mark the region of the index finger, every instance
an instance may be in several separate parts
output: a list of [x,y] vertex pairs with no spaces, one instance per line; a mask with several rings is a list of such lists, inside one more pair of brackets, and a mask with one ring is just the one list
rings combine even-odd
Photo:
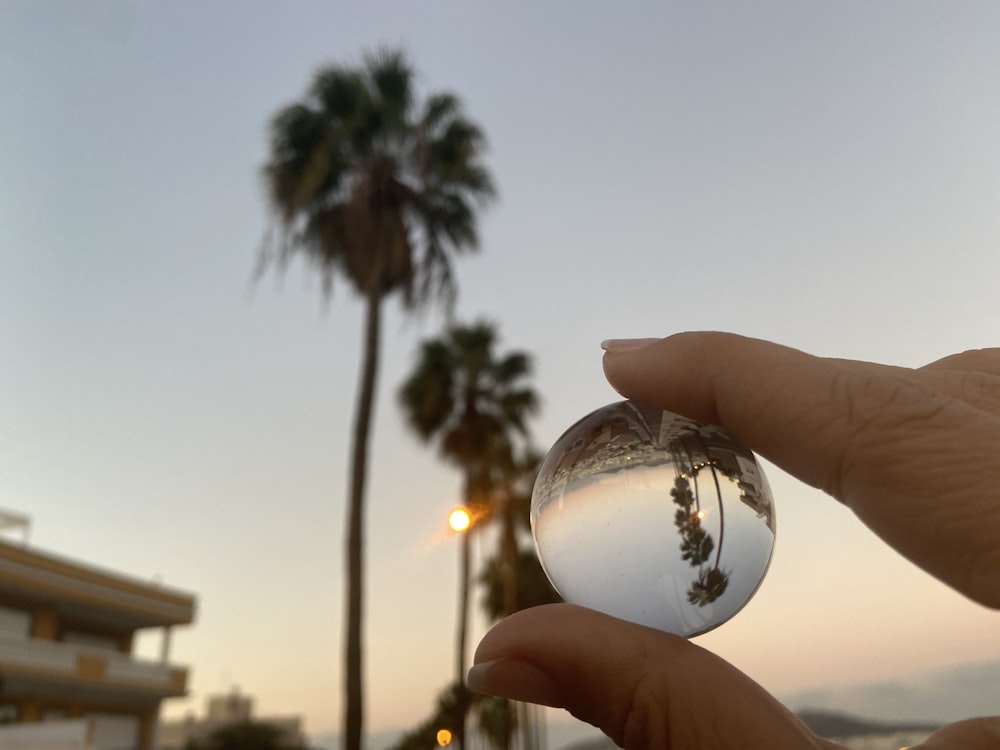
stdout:
[[727,428],[734,437],[803,481],[840,499],[889,544],[936,576],[980,602],[1000,606],[1000,495],[1000,419],[915,378],[901,376],[896,368],[822,358],[772,343],[723,333],[685,333],[638,347],[610,343],[603,363],[609,382],[624,396]]
[[618,348],[615,341],[609,342],[603,363],[608,381],[620,394],[706,423],[723,425],[739,440],[809,484],[840,498],[839,486],[843,457],[844,408],[845,390],[851,389],[851,371],[843,360],[825,360],[785,346],[726,333],[708,332],[677,334],[638,348]]

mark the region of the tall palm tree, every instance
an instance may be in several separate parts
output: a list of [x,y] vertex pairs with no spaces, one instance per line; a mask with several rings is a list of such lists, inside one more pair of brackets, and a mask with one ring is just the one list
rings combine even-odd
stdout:
[[[476,519],[492,513],[491,502],[504,475],[509,475],[515,465],[516,445],[528,438],[527,418],[538,410],[539,397],[525,382],[531,374],[531,359],[524,352],[513,352],[499,357],[495,351],[497,336],[495,328],[484,321],[470,326],[455,325],[441,337],[422,342],[415,368],[399,389],[399,399],[409,425],[423,441],[437,441],[441,457],[462,470],[464,481],[464,501]],[[456,659],[457,683],[464,686],[466,659],[466,635],[468,604],[468,548],[470,536],[468,532],[462,535],[459,616]],[[466,698],[460,709],[456,740],[460,748],[464,747]],[[501,517],[512,518],[512,514],[501,511]]]
[[451,256],[477,248],[476,211],[495,195],[491,178],[482,161],[485,142],[481,130],[464,116],[458,98],[448,93],[433,94],[418,103],[414,88],[414,72],[401,52],[384,50],[367,56],[360,67],[332,66],[320,69],[303,99],[280,110],[271,121],[270,157],[262,170],[277,233],[271,231],[261,260],[275,259],[282,268],[294,255],[303,255],[322,275],[324,294],[330,294],[335,277],[342,277],[365,302],[364,345],[352,440],[346,530],[345,693],[344,737],[346,750],[360,750],[363,724],[362,649],[364,506],[367,456],[377,375],[383,302],[392,295],[400,297],[407,311],[437,300],[450,304],[455,295]]

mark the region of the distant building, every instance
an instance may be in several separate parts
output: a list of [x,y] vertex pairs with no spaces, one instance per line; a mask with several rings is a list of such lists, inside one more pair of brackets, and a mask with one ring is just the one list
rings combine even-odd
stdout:
[[228,693],[212,695],[207,698],[205,717],[199,718],[192,715],[179,720],[161,722],[158,734],[158,750],[182,750],[189,740],[202,740],[217,729],[243,722],[251,722],[267,724],[278,729],[288,744],[302,744],[304,740],[301,716],[269,716],[255,717],[253,713],[253,700],[251,696],[243,694],[235,689]]
[[[27,543],[0,539],[0,714],[3,720],[25,723],[84,718],[90,723],[93,746],[101,750],[153,750],[161,700],[186,694],[187,670],[168,663],[172,627],[190,624],[194,619],[195,596],[29,548]],[[149,628],[163,629],[159,661],[140,660],[132,655],[135,632]],[[0,529],[19,516],[0,511]]]

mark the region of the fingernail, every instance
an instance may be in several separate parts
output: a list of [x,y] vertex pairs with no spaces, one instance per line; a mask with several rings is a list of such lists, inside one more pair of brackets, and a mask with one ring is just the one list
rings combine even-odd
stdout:
[[528,662],[513,658],[500,658],[473,665],[468,671],[466,681],[467,687],[474,692],[526,702],[560,707],[559,691],[546,674]]
[[487,674],[496,662],[494,661],[488,661],[482,663],[473,665],[468,671],[466,679],[467,687],[474,692],[484,693],[488,694],[490,692],[488,688],[490,682],[487,678]]
[[607,339],[601,342],[601,348],[608,352],[619,352],[633,350],[643,348],[656,342],[662,340],[658,338],[632,338],[630,339]]

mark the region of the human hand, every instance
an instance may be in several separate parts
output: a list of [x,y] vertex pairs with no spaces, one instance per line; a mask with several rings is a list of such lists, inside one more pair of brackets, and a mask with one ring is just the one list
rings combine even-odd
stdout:
[[[604,365],[608,380],[622,395],[702,421],[726,426],[733,436],[790,473],[845,503],[878,535],[912,561],[967,596],[989,607],[1000,608],[1000,367],[1000,349],[969,351],[914,369],[816,357],[770,343],[725,334],[703,333],[642,342],[608,342]],[[471,689],[566,708],[627,748],[831,748],[837,745],[815,737],[789,711],[734,667],[683,639],[567,604],[522,611],[496,626],[481,642],[469,680]],[[1000,718],[963,721],[937,732],[921,748],[1000,748]]]

